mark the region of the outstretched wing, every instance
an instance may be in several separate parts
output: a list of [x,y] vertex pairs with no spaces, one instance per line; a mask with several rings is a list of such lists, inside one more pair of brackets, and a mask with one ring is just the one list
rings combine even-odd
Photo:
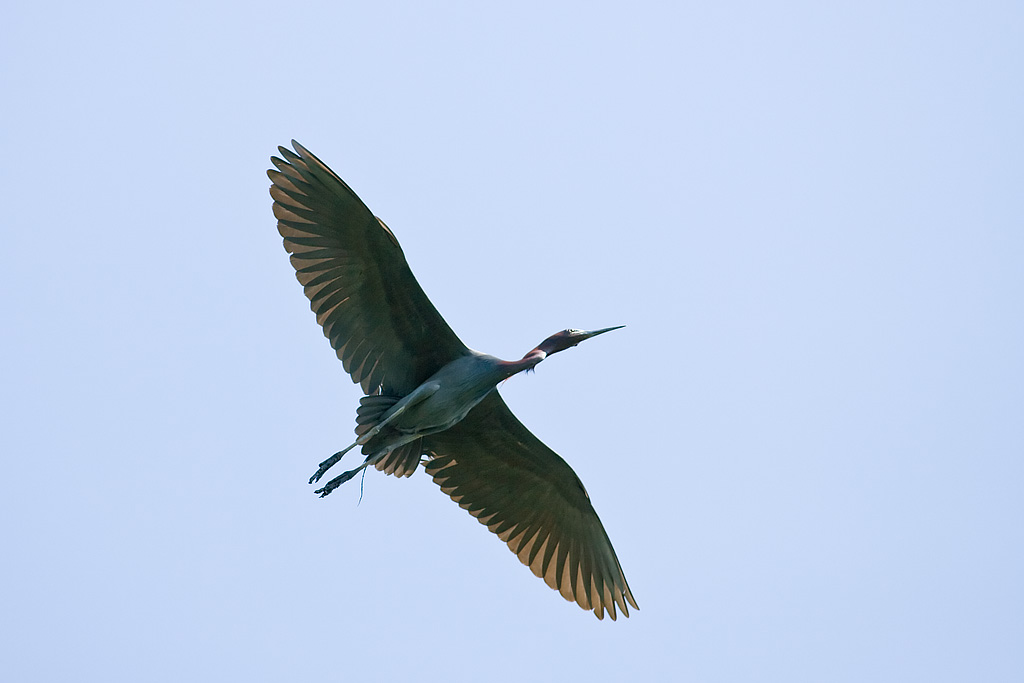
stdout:
[[564,596],[602,619],[606,609],[614,621],[617,607],[628,617],[627,603],[638,610],[610,541],[580,480],[569,465],[521,424],[495,390],[461,421],[447,430],[424,438],[424,448],[432,458],[425,469],[446,494],[500,537],[526,566]]
[[469,352],[430,302],[413,275],[396,238],[335,173],[310,152],[293,140],[294,151],[279,146],[283,158],[271,157],[276,170],[269,170],[273,208],[284,244],[317,319],[346,370],[368,395],[382,388],[384,394],[405,396],[445,364]]

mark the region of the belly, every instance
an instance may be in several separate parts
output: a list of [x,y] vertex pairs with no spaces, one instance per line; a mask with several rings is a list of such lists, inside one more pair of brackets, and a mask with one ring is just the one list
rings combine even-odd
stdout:
[[476,405],[494,389],[493,387],[481,393],[468,396],[454,396],[442,389],[419,404],[412,407],[396,420],[395,429],[407,435],[425,436],[446,430],[464,419]]

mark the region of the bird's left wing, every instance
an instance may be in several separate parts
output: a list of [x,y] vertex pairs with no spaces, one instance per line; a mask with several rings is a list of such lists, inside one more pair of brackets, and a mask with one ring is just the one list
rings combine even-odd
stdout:
[[381,387],[386,395],[405,396],[447,363],[469,352],[431,303],[413,275],[396,238],[339,176],[297,142],[292,141],[295,151],[280,147],[282,158],[272,157],[276,169],[268,171],[278,226],[298,278],[327,337],[353,380],[369,395]]
[[606,610],[614,621],[617,607],[628,617],[627,604],[637,607],[609,539],[582,484],[570,466],[529,431],[511,412],[500,395],[494,390],[461,421],[445,431],[424,438],[424,449],[430,457],[425,469],[446,494],[506,542],[510,549],[539,577],[569,601],[573,601],[602,619]]

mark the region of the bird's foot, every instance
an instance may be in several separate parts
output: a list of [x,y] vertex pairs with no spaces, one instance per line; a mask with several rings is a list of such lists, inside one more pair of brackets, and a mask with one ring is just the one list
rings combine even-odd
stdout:
[[315,474],[310,478],[309,483],[312,484],[318,482],[327,471],[336,464],[349,449],[347,449],[340,451],[321,463]]
[[315,491],[321,498],[329,495],[332,491],[351,479],[363,469],[363,467],[359,467],[357,468],[346,472],[331,480],[323,487]]

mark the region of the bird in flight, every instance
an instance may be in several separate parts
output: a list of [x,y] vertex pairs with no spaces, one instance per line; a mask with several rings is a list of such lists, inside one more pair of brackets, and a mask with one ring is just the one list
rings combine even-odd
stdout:
[[531,433],[512,413],[496,390],[497,383],[525,370],[531,370],[547,357],[618,327],[587,331],[568,329],[550,336],[519,360],[506,361],[472,350],[462,343],[431,303],[416,280],[393,233],[331,169],[293,139],[294,151],[281,146],[269,172],[274,213],[285,247],[318,321],[346,370],[365,393],[356,412],[355,442],[322,462],[309,483],[315,483],[351,449],[360,446],[365,459],[361,465],[330,480],[315,492],[323,497],[370,465],[388,474],[410,477],[420,464],[445,493],[498,536],[533,573],[566,598],[602,619],[606,611],[614,621],[617,608],[628,617],[627,604],[638,609],[606,532],[580,479],[566,462]]

